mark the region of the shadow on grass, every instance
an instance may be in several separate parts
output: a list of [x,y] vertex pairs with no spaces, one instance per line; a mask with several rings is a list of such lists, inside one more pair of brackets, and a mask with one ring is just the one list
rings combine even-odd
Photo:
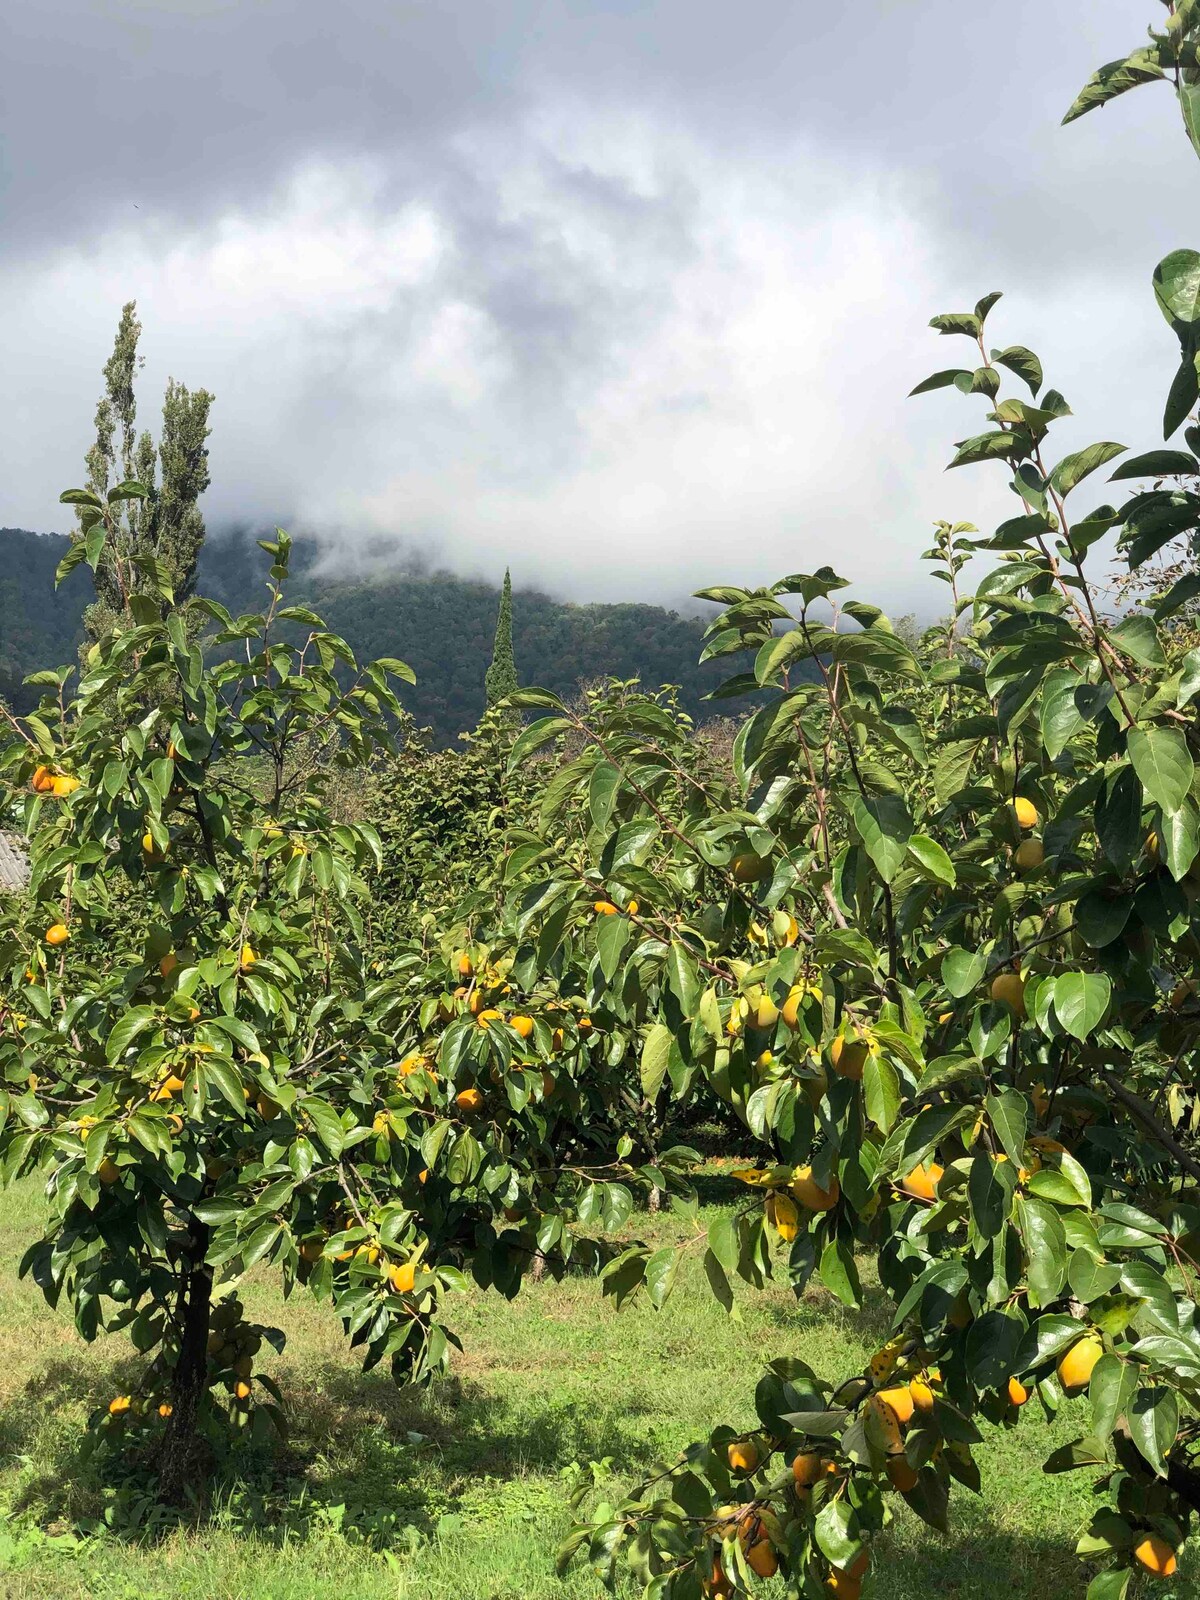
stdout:
[[[598,1414],[583,1402],[532,1387],[519,1406],[468,1378],[449,1377],[428,1390],[398,1389],[384,1373],[358,1373],[334,1364],[280,1372],[290,1433],[273,1448],[236,1439],[203,1495],[179,1512],[158,1506],[151,1446],[88,1452],[86,1432],[74,1421],[81,1408],[89,1412],[136,1383],[138,1362],[123,1360],[105,1367],[52,1362],[28,1386],[28,1400],[0,1413],[0,1460],[31,1459],[37,1466],[11,1505],[12,1512],[44,1527],[85,1529],[102,1518],[115,1536],[149,1544],[178,1528],[211,1526],[277,1544],[335,1530],[359,1545],[394,1546],[429,1536],[482,1481],[517,1484],[529,1477],[531,1494],[546,1496],[545,1477],[569,1478],[588,1463],[611,1458],[621,1471],[636,1472],[651,1465],[654,1447],[646,1440],[648,1405],[628,1404],[618,1416]],[[47,1420],[66,1414],[73,1418],[69,1427]],[[559,1505],[565,1500],[566,1487],[552,1491]]]
[[[180,1526],[274,1545],[337,1534],[358,1547],[405,1549],[437,1535],[443,1518],[478,1506],[480,1493],[558,1517],[576,1464],[611,1458],[621,1478],[634,1477],[658,1465],[646,1438],[649,1407],[630,1406],[610,1415],[534,1386],[516,1404],[467,1377],[451,1377],[428,1391],[396,1388],[383,1373],[357,1373],[335,1364],[281,1372],[292,1433],[274,1451],[239,1443],[219,1470],[203,1500],[179,1515],[154,1506],[154,1481],[145,1466],[115,1454],[86,1458],[78,1427],[47,1423],[61,1406],[73,1417],[129,1384],[135,1364],[125,1360],[106,1366],[52,1362],[30,1385],[27,1399],[0,1416],[0,1450],[8,1458],[32,1455],[40,1467],[10,1509],[42,1525],[82,1526],[106,1513],[111,1535],[150,1547]],[[906,1514],[880,1546],[876,1563],[880,1600],[914,1600],[918,1594],[975,1595],[1004,1593],[1053,1600],[1076,1593],[1079,1573],[1067,1542],[995,1528],[987,1519],[987,1507],[956,1490],[949,1539],[915,1530]]]

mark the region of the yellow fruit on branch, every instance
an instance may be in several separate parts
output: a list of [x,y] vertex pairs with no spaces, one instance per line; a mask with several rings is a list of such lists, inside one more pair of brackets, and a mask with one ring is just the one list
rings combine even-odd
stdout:
[[1182,979],[1176,985],[1171,994],[1169,1002],[1170,1008],[1174,1010],[1180,1010],[1193,998],[1196,992],[1196,985],[1192,979]]
[[735,855],[730,865],[734,882],[741,884],[756,882],[765,875],[769,864],[765,859],[752,852],[746,852]]
[[147,830],[142,836],[141,843],[143,855],[150,860],[157,861],[162,859],[162,852],[155,840],[151,831]]
[[69,927],[64,923],[60,922],[50,926],[45,935],[45,942],[52,947],[57,947],[66,943],[70,937]]
[[596,915],[601,916],[613,915],[618,913],[618,907],[613,903],[607,900],[599,899],[593,903],[593,910]]
[[866,1575],[870,1565],[870,1556],[867,1550],[863,1549],[848,1563],[843,1566],[834,1567],[834,1570],[845,1576],[860,1580]]
[[244,1402],[249,1399],[252,1391],[250,1382],[244,1379],[239,1379],[235,1385],[234,1390],[235,1397],[240,1402]]
[[943,1175],[944,1168],[935,1161],[930,1160],[913,1168],[902,1180],[902,1189],[913,1197],[928,1201],[934,1201],[937,1197],[937,1185]]
[[827,1188],[820,1186],[812,1176],[812,1166],[803,1166],[794,1170],[790,1193],[800,1206],[808,1210],[823,1212],[832,1209],[837,1203],[840,1196],[840,1185],[836,1175],[832,1175]]
[[631,899],[627,902],[626,911],[629,916],[633,917],[637,916],[639,909],[639,902],[635,899]]
[[242,971],[246,971],[252,968],[258,960],[258,955],[250,943],[242,943],[239,955],[239,965]]
[[852,1577],[834,1567],[825,1582],[826,1592],[838,1600],[860,1600],[862,1589],[861,1579]]
[[798,1487],[812,1487],[825,1473],[825,1460],[816,1451],[805,1451],[797,1454],[792,1463],[792,1473],[794,1481]]
[[503,1015],[499,1010],[492,1008],[480,1009],[476,1014],[476,1020],[479,1027],[486,1030],[492,1022],[503,1021]]
[[157,1102],[169,1100],[176,1094],[182,1092],[185,1087],[184,1080],[174,1074],[170,1074],[151,1092],[150,1099]]
[[517,1013],[510,1018],[510,1024],[522,1039],[528,1039],[533,1033],[535,1024],[532,1017]]
[[1059,1379],[1067,1394],[1077,1394],[1088,1386],[1093,1370],[1104,1352],[1102,1336],[1094,1331],[1086,1334],[1065,1352],[1058,1362],[1057,1370]]
[[108,1407],[109,1416],[122,1417],[130,1411],[132,1403],[130,1396],[119,1396],[111,1400]]
[[915,1403],[909,1386],[881,1389],[876,1398],[892,1410],[901,1424],[908,1424],[914,1413]]
[[315,1263],[321,1259],[324,1249],[324,1238],[320,1236],[315,1236],[303,1240],[299,1248],[299,1254],[301,1259],[310,1265]]
[[476,1087],[470,1086],[458,1092],[455,1097],[456,1103],[460,1110],[468,1113],[477,1111],[482,1105],[484,1098],[482,1092]]
[[767,1578],[774,1576],[778,1569],[778,1561],[773,1547],[769,1539],[764,1538],[750,1545],[746,1552],[746,1563],[757,1576]]
[[1177,1559],[1175,1551],[1166,1539],[1154,1532],[1143,1537],[1133,1549],[1134,1558],[1144,1571],[1156,1577],[1170,1577],[1177,1571]]
[[120,1178],[120,1171],[116,1163],[110,1157],[105,1157],[97,1168],[96,1175],[101,1184],[110,1186],[118,1182]]
[[891,1456],[887,1464],[887,1475],[894,1488],[902,1494],[910,1493],[916,1487],[919,1480],[919,1474],[902,1455]]
[[1001,972],[993,979],[990,989],[991,998],[994,1002],[1008,1006],[1018,1019],[1024,1019],[1026,1015],[1024,999],[1025,982],[1017,972]]
[[761,1458],[760,1449],[753,1439],[742,1440],[729,1443],[726,1453],[728,1464],[732,1471],[747,1474],[755,1471]]
[[799,1012],[805,998],[806,991],[800,986],[794,986],[789,992],[781,1009],[781,1016],[786,1026],[792,1029],[797,1028]]
[[169,952],[161,958],[158,965],[161,977],[165,979],[169,978],[178,965],[178,959],[174,952]]
[[933,1412],[935,1404],[935,1398],[933,1390],[927,1382],[920,1378],[914,1378],[908,1386],[914,1410],[923,1415],[928,1415]]
[[168,1419],[173,1413],[173,1407],[170,1403],[164,1402],[157,1407],[159,1417],[164,1420]]
[[388,1281],[393,1291],[399,1294],[408,1294],[412,1292],[415,1283],[416,1269],[416,1262],[411,1260],[403,1263],[395,1264],[388,1268]]
[[1023,830],[1027,831],[1036,827],[1040,819],[1037,809],[1032,802],[1023,797],[1017,797],[1013,804],[1013,814],[1018,826]]
[[72,776],[61,774],[52,778],[51,791],[56,798],[66,798],[73,794],[80,786],[80,780]]
[[780,1016],[780,1010],[769,995],[763,994],[758,999],[753,1014],[755,1026],[760,1029],[768,1029],[774,1027]]
[[40,763],[35,768],[31,778],[31,787],[35,793],[52,793],[56,775],[53,769]]
[[1022,842],[1015,852],[1013,858],[1016,868],[1021,872],[1031,872],[1042,866],[1045,858],[1044,846],[1040,839],[1031,838]]
[[1018,1408],[1024,1405],[1029,1399],[1029,1390],[1015,1376],[1008,1379],[1006,1387],[1006,1394],[1010,1403]]
[[843,1077],[853,1081],[861,1081],[869,1052],[868,1041],[840,1036],[835,1038],[830,1048],[830,1061],[834,1071]]

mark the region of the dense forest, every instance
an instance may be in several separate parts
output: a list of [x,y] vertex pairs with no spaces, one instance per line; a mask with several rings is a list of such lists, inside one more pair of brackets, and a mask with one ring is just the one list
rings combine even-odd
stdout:
[[[444,573],[393,573],[347,580],[330,578],[317,569],[318,547],[295,551],[293,597],[313,605],[362,657],[399,655],[417,672],[417,687],[405,691],[406,706],[440,745],[476,724],[484,708],[484,678],[491,655],[499,598],[497,586]],[[679,685],[683,706],[696,717],[707,714],[701,699],[722,679],[719,662],[698,666],[703,622],[648,604],[571,605],[530,589],[514,595],[514,649],[521,682],[536,682],[564,695],[596,677],[639,678],[645,686]],[[24,674],[73,659],[83,635],[82,610],[91,595],[85,573],[76,571],[56,594],[53,571],[69,545],[66,537],[2,528],[0,542],[0,694],[22,710],[31,704],[31,692],[20,685]],[[248,533],[234,539],[209,537],[201,554],[198,589],[237,611],[248,609],[260,592],[267,562]]]

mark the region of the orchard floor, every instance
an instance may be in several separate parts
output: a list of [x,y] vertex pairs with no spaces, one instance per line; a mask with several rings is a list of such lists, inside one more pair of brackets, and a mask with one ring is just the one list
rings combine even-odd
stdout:
[[[456,1323],[465,1347],[450,1378],[426,1395],[398,1393],[382,1374],[361,1375],[334,1319],[301,1295],[284,1304],[268,1285],[245,1291],[251,1315],[287,1329],[286,1355],[265,1366],[284,1388],[293,1432],[282,1458],[246,1461],[239,1479],[223,1484],[203,1524],[183,1531],[156,1526],[152,1504],[127,1500],[77,1460],[82,1423],[90,1408],[129,1387],[138,1369],[129,1347],[117,1338],[88,1348],[15,1270],[42,1212],[36,1188],[0,1193],[0,1598],[21,1600],[354,1600],[599,1600],[603,1586],[586,1566],[555,1579],[551,1552],[569,1524],[568,1495],[580,1472],[610,1486],[671,1455],[718,1420],[749,1423],[753,1385],[766,1358],[796,1352],[830,1375],[852,1371],[883,1337],[878,1315],[852,1316],[819,1290],[799,1304],[785,1291],[739,1292],[741,1320],[728,1321],[704,1288],[695,1250],[664,1312],[637,1305],[615,1314],[590,1280],[537,1284],[513,1304],[481,1293],[464,1298]],[[1082,1431],[1064,1417],[1047,1435],[1032,1407],[1017,1431],[992,1433],[979,1451],[986,1499],[955,1490],[951,1537],[932,1535],[903,1506],[879,1553],[871,1593],[880,1600],[925,1600],[932,1595],[1060,1600],[1083,1595],[1073,1543],[1089,1512],[1084,1476],[1043,1476],[1039,1464],[1049,1446]],[[1196,1594],[1200,1565],[1194,1552],[1174,1583],[1153,1586],[1161,1600]],[[638,1220],[665,1240],[689,1230],[668,1216]]]

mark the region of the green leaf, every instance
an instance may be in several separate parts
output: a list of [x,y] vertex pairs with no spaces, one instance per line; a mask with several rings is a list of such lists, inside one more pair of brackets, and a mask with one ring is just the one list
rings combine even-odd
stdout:
[[1126,450],[1126,446],[1110,441],[1100,441],[1062,459],[1051,471],[1049,481],[1061,496],[1066,496],[1085,478],[1107,462]]
[[855,798],[852,809],[854,822],[864,847],[884,882],[889,884],[894,880],[904,863],[913,829],[912,818],[902,798],[891,794],[867,798]]
[[644,1042],[640,1062],[640,1079],[643,1096],[648,1102],[654,1102],[657,1098],[664,1080],[673,1037],[669,1029],[663,1023],[657,1022],[650,1027]]
[[970,379],[971,375],[970,369],[944,369],[931,375],[916,385],[909,393],[909,397],[914,397],[927,392],[954,385],[959,378]]
[[[1157,60],[1157,50],[1153,47],[1141,47],[1129,56],[1107,63],[1096,71],[1075,98],[1063,119],[1065,125],[1140,85],[1163,77],[1163,71]],[[1089,1600],[1098,1599],[1089,1595]]]
[[570,731],[573,725],[570,719],[564,716],[549,716],[540,719],[526,728],[514,743],[509,757],[508,766],[510,772],[515,771],[526,758],[556,738]]
[[106,1058],[110,1063],[115,1062],[121,1057],[132,1042],[142,1031],[153,1023],[155,1014],[154,1009],[149,1006],[136,1006],[127,1011],[113,1027],[108,1037],[106,1048]]
[[1111,996],[1111,981],[1106,974],[1076,972],[1063,974],[1053,980],[1053,1000],[1055,1013],[1062,1027],[1075,1038],[1082,1041],[1099,1025],[1107,1010]]
[[947,852],[935,840],[924,834],[913,834],[908,843],[908,855],[917,862],[924,875],[936,882],[953,888],[957,880],[956,870]]
[[941,976],[948,992],[955,999],[961,999],[977,988],[983,978],[987,964],[987,951],[969,952],[958,947],[951,947],[942,959]]
[[1200,253],[1190,249],[1179,249],[1167,255],[1154,270],[1153,281],[1155,298],[1165,318],[1173,329],[1188,328],[1200,321]]
[[1168,815],[1181,807],[1190,789],[1194,773],[1194,762],[1183,733],[1173,728],[1152,726],[1148,728],[1131,730],[1127,739],[1128,755],[1146,793]]
[[999,430],[971,437],[959,443],[947,470],[962,466],[998,459],[1005,459],[1021,453],[1021,437],[1016,431]]
[[823,1250],[818,1268],[818,1275],[826,1287],[839,1299],[851,1309],[859,1310],[861,1302],[861,1290],[857,1271],[852,1252],[846,1243],[839,1239],[831,1239]]
[[1154,478],[1185,475],[1190,476],[1200,475],[1200,461],[1189,452],[1169,449],[1157,449],[1126,459],[1110,476],[1110,482],[1139,478]]
[[651,1254],[645,1265],[645,1284],[649,1298],[655,1309],[661,1309],[673,1286],[681,1257],[681,1252],[676,1246],[665,1246]]
[[885,1134],[890,1131],[899,1112],[901,1101],[900,1081],[895,1066],[883,1055],[870,1054],[867,1059],[863,1075],[863,1087],[867,1117]]
[[345,1135],[339,1115],[332,1105],[317,1096],[307,1095],[297,1102],[296,1110],[307,1118],[331,1157],[336,1160],[341,1154],[345,1141]]
[[59,587],[72,570],[86,560],[88,555],[87,545],[81,540],[73,544],[58,564],[55,571],[54,582],[55,588]]
[[1166,666],[1166,659],[1153,619],[1144,615],[1133,615],[1108,632],[1107,638],[1120,649],[1122,653],[1141,665],[1160,668]]
[[1200,384],[1194,359],[1190,350],[1186,350],[1173,379],[1164,408],[1163,425],[1163,438],[1170,438],[1187,418],[1200,397]]
[[246,1102],[242,1080],[232,1062],[214,1057],[207,1057],[199,1065],[196,1070],[204,1075],[206,1095],[208,1086],[215,1086],[237,1116],[243,1120],[246,1115]]
[[831,1564],[838,1567],[845,1567],[855,1560],[861,1548],[857,1516],[846,1498],[829,1499],[817,1515],[813,1528],[815,1540],[822,1553]]
[[1010,1089],[986,1098],[985,1109],[992,1127],[1004,1150],[1015,1167],[1020,1167],[1023,1163],[1028,1128],[1029,1106],[1025,1096],[1015,1090]]
[[1017,1212],[1025,1249],[1030,1304],[1039,1307],[1050,1305],[1059,1295],[1066,1280],[1067,1251],[1064,1225],[1056,1209],[1044,1201],[1017,1194]]
[[597,951],[601,970],[606,982],[611,983],[620,965],[622,956],[631,936],[632,926],[627,918],[621,915],[607,915],[597,919],[596,930]]
[[977,339],[981,330],[981,322],[979,316],[973,313],[948,313],[937,315],[930,319],[929,326],[944,335],[958,334]]
[[1127,1568],[1102,1571],[1092,1578],[1087,1589],[1085,1600],[1126,1600],[1132,1572]]
[[991,353],[991,360],[1013,372],[1025,382],[1035,397],[1043,382],[1043,370],[1039,358],[1030,350],[1023,346],[1015,345],[998,351],[994,349]]
[[1092,1412],[1092,1430],[1098,1438],[1107,1439],[1111,1434],[1119,1418],[1125,1414],[1138,1382],[1138,1369],[1133,1363],[1124,1361],[1112,1352],[1106,1352],[1093,1368],[1088,1391]]
[[1166,1387],[1144,1387],[1138,1389],[1126,1413],[1129,1432],[1140,1453],[1159,1477],[1166,1477],[1166,1457],[1177,1436],[1179,1425],[1179,1407],[1175,1391]]
[[836,663],[861,665],[883,673],[899,676],[918,682],[924,681],[924,671],[910,647],[895,634],[873,627],[856,633],[840,632],[835,636],[831,652],[832,658]]

